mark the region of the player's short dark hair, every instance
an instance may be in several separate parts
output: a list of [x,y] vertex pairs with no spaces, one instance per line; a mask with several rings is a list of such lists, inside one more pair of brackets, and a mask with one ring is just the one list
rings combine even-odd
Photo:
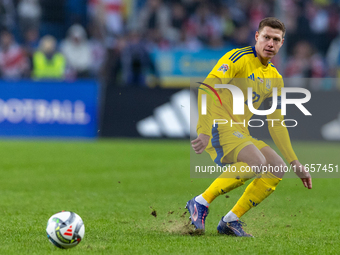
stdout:
[[286,31],[284,23],[282,22],[278,19],[274,17],[269,17],[265,18],[259,23],[258,32],[262,32],[260,31],[266,26],[270,27],[274,29],[278,29],[282,31],[282,37],[284,37]]

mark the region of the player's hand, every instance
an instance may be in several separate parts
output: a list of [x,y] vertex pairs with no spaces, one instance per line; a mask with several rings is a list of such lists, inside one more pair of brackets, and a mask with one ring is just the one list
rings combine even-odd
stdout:
[[200,154],[204,151],[208,144],[210,139],[210,136],[205,134],[199,134],[199,135],[195,140],[191,141],[192,147],[196,153],[196,154]]
[[312,179],[310,174],[301,163],[297,160],[293,161],[292,160],[291,164],[293,168],[294,169],[296,174],[302,181],[304,186],[309,189],[312,189]]

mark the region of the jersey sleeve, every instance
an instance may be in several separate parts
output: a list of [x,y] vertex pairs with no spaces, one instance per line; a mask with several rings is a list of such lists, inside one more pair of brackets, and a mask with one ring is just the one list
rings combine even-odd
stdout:
[[240,63],[238,62],[234,63],[231,59],[231,57],[233,53],[233,51],[231,51],[221,58],[209,74],[205,80],[218,78],[220,80],[221,84],[227,84],[235,77],[238,72],[240,68]]
[[[268,126],[269,132],[274,142],[288,163],[298,159],[292,147],[291,142],[287,128],[281,124],[285,117],[281,113],[281,88],[283,87],[283,83],[282,79],[279,79],[279,84],[277,87],[278,89],[277,94],[278,98],[277,103],[278,103],[277,108],[273,113],[267,116],[268,122]],[[272,92],[266,100],[265,107],[268,108],[271,106],[272,98]]]
[[[205,84],[214,88],[216,84],[227,84],[236,76],[242,65],[238,62],[234,63],[231,59],[232,54],[236,51],[234,50],[225,54],[218,62],[203,82]],[[207,135],[211,135],[212,123],[212,118],[211,113],[213,105],[213,100],[207,94],[206,107],[206,115],[202,115],[202,95],[210,93],[216,100],[218,100],[216,96],[213,91],[211,91],[208,87],[204,85],[200,85],[198,92],[198,110],[199,116],[196,130],[198,135],[202,133]],[[219,89],[215,89],[219,95]]]

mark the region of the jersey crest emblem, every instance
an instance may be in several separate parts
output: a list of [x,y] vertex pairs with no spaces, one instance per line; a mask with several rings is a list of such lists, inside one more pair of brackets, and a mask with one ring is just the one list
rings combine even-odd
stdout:
[[228,64],[222,64],[222,66],[217,70],[219,71],[223,71],[223,74],[225,74],[225,73],[229,68]]

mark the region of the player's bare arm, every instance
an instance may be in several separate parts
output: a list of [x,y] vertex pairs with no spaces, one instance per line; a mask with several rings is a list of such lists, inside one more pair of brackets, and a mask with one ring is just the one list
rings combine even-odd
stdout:
[[210,139],[210,136],[205,134],[201,133],[195,140],[191,141],[192,147],[194,150],[196,154],[200,154],[204,151],[208,144]]
[[297,160],[295,160],[290,163],[294,170],[294,171],[299,178],[301,179],[304,186],[309,189],[312,189],[312,179],[310,173],[305,169],[304,165],[303,165]]

